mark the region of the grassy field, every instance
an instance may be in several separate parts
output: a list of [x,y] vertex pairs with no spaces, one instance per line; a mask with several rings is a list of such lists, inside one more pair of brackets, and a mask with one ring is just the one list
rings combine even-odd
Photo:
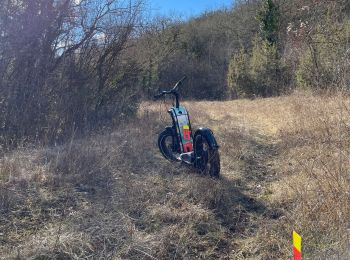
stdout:
[[162,158],[156,146],[157,135],[169,121],[165,103],[143,103],[135,120],[125,123],[113,132],[80,140],[73,139],[64,146],[38,149],[23,148],[11,153],[3,154],[0,161],[0,259],[225,259],[292,259],[291,233],[294,229],[303,236],[303,253],[305,259],[350,259],[350,253],[350,130],[350,98],[341,96],[323,97],[300,93],[288,97],[220,102],[185,102],[190,113],[193,127],[208,126],[213,130],[221,147],[222,176],[219,181],[200,175],[190,168],[169,162]]

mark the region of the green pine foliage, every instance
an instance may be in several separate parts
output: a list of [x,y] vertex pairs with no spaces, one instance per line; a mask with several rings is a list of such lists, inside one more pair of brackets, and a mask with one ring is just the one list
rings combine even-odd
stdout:
[[280,14],[278,6],[277,6],[273,0],[264,0],[262,8],[259,12],[257,18],[259,20],[261,33],[263,39],[268,41],[271,44],[276,44],[278,41],[278,27]]

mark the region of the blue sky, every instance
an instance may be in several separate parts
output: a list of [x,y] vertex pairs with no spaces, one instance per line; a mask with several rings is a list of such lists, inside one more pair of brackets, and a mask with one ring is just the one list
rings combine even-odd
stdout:
[[233,4],[233,0],[148,0],[153,15],[166,15],[166,16],[174,14],[183,18],[187,18],[189,17],[198,15],[203,12],[207,10],[213,10],[218,9],[222,7],[229,7]]

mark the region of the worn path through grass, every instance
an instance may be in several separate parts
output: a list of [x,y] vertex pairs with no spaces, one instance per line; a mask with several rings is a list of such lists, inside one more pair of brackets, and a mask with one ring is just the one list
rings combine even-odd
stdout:
[[[79,140],[74,140],[66,145],[36,149],[24,148],[1,157],[0,165],[0,259],[251,259],[286,259],[291,257],[291,234],[293,229],[301,230],[305,241],[304,259],[312,259],[316,252],[336,248],[343,256],[346,248],[346,231],[350,210],[348,206],[349,184],[347,161],[341,158],[349,154],[348,117],[339,107],[339,99],[320,99],[310,96],[293,96],[279,98],[217,102],[184,102],[190,113],[193,127],[205,126],[212,129],[219,143],[222,166],[222,179],[216,180],[196,173],[193,169],[169,162],[161,156],[156,145],[157,135],[170,121],[166,112],[167,107],[156,103],[143,103],[137,119],[125,123],[115,131]],[[326,104],[322,107],[315,105],[310,108],[310,104]]]
[[[189,105],[193,121],[212,128],[221,146],[220,151],[222,162],[222,180],[226,185],[227,192],[231,196],[231,201],[227,201],[224,205],[232,211],[224,217],[240,216],[224,220],[223,225],[229,225],[233,239],[231,258],[236,259],[253,259],[283,256],[281,248],[275,250],[271,246],[276,238],[263,236],[269,236],[267,231],[273,223],[284,217],[282,209],[272,204],[270,200],[271,191],[271,184],[278,180],[278,174],[279,146],[278,127],[284,124],[281,114],[287,111],[271,111],[275,109],[269,105],[269,100],[262,100],[250,101],[223,102],[219,103],[213,102],[201,102]],[[276,98],[273,102],[279,102]],[[210,111],[205,113],[202,111]]]

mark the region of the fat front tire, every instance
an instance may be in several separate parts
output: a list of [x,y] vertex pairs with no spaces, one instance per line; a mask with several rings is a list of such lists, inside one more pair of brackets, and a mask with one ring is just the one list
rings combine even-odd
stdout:
[[209,142],[206,137],[199,134],[195,138],[195,143],[196,155],[197,159],[196,166],[202,174],[209,175],[214,178],[219,178],[220,176],[220,158],[219,153],[217,148],[211,148]]
[[178,152],[174,151],[173,150],[174,145],[173,143],[175,139],[171,131],[167,130],[165,130],[159,134],[158,141],[158,146],[161,153],[165,158],[171,161],[178,162],[180,161]]

